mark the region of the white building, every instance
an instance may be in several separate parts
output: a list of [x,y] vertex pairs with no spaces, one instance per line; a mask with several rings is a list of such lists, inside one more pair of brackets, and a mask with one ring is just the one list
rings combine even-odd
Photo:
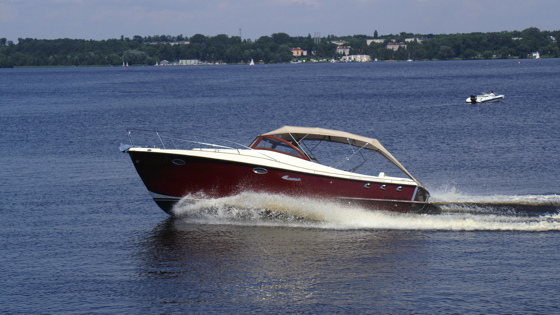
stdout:
[[368,55],[346,55],[348,56],[343,56],[340,60],[343,62],[369,62],[371,61],[371,57]]
[[390,49],[396,51],[400,48],[405,49],[407,48],[407,45],[405,43],[399,42],[400,43],[391,42],[393,43],[388,43],[386,46],[387,49]]
[[349,46],[338,46],[336,50],[337,55],[338,54],[349,55],[349,54],[351,47]]
[[368,39],[370,40],[366,40],[366,42],[368,46],[372,43],[374,43],[381,44],[385,42],[385,39]]
[[195,65],[199,64],[199,60],[197,59],[188,59],[186,60],[179,60],[179,65]]

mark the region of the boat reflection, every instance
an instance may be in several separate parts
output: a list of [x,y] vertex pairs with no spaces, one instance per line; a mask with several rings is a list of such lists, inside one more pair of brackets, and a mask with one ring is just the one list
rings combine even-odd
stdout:
[[[429,256],[425,252],[425,244],[430,240],[420,231],[376,230],[336,230],[282,226],[250,226],[210,224],[196,224],[183,220],[170,218],[162,222],[143,238],[139,255],[140,261],[138,275],[142,280],[144,293],[152,298],[157,295],[161,304],[182,304],[189,305],[207,303],[212,305],[212,310],[231,309],[231,303],[239,303],[240,312],[261,309],[271,311],[281,306],[283,311],[300,311],[313,304],[338,294],[341,304],[363,298],[365,293],[378,296],[378,303],[384,304],[381,295],[403,289],[399,283],[411,278],[423,278],[422,273],[418,273],[418,260],[423,261],[421,265],[428,265]],[[408,268],[407,264],[415,264],[414,268]],[[413,261],[406,257],[414,257]]]

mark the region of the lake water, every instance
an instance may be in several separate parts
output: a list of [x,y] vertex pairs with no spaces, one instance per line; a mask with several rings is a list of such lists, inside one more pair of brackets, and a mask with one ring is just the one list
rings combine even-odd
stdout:
[[[560,127],[560,59],[520,60],[285,65],[93,68],[0,69],[0,200],[0,286],[0,313],[504,313],[559,313],[560,253]],[[153,203],[127,155],[119,152],[119,144],[127,142],[126,128],[156,129],[213,136],[247,144],[258,134],[284,125],[309,126],[337,129],[379,139],[431,192],[444,211],[439,215],[394,214],[338,206],[313,200],[254,194],[204,202],[181,210],[195,215],[187,219],[172,219]],[[467,105],[464,100],[474,93],[492,90],[507,97],[500,103]]]

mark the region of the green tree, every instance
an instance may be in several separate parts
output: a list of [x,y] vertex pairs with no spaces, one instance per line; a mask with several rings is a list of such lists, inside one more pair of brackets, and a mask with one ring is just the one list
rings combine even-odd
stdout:
[[276,33],[272,34],[272,40],[278,45],[286,45],[290,43],[291,43],[291,38],[288,34],[284,33]]
[[190,42],[192,43],[199,44],[205,44],[207,40],[207,37],[201,34],[195,34],[190,38]]
[[275,61],[281,63],[288,62],[293,59],[293,55],[291,51],[291,47],[287,45],[280,45],[280,46],[275,55],[274,59]]
[[437,56],[441,59],[449,59],[454,57],[455,55],[454,51],[453,50],[450,46],[442,45],[439,49],[438,54]]
[[479,55],[478,52],[473,49],[470,49],[470,48],[466,50],[465,51],[462,55],[462,58],[465,59],[476,59],[478,56]]
[[128,50],[123,53],[122,60],[130,65],[138,64],[143,65],[147,65],[148,63],[148,57],[144,52],[140,51],[133,49],[135,50]]

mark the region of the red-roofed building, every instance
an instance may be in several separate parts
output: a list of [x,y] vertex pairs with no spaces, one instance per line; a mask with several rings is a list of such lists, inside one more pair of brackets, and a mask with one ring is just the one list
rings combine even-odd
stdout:
[[304,50],[303,50],[299,47],[294,47],[296,48],[292,48],[291,51],[293,55],[293,56],[298,57],[302,57],[300,56],[304,55]]

